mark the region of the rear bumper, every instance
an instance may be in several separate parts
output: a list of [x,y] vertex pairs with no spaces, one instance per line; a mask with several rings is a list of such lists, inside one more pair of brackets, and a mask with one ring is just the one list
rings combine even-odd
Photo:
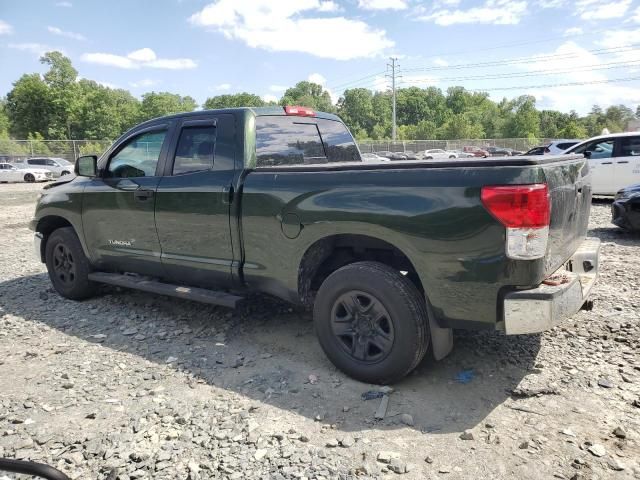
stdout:
[[503,302],[503,319],[502,326],[506,334],[525,334],[542,332],[556,326],[568,317],[576,313],[588,299],[591,290],[598,276],[600,240],[595,238],[587,238],[576,251],[569,261],[546,281],[537,288],[510,292],[505,295]]

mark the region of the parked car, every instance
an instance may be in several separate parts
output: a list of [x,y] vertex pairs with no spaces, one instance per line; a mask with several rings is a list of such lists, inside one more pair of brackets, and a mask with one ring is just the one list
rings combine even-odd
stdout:
[[428,149],[430,150],[425,150],[422,159],[451,159],[458,158],[458,154],[456,152],[443,150],[444,149]]
[[47,170],[53,172],[55,177],[59,177],[63,175],[67,175],[73,172],[74,165],[70,162],[62,158],[50,157],[34,157],[32,158],[28,158],[16,163],[19,168],[25,167],[29,167]]
[[612,205],[612,223],[626,230],[633,231],[640,231],[640,184],[634,184],[618,191],[615,196],[615,199]]
[[486,158],[490,156],[488,151],[485,150],[475,146],[465,146],[462,151],[473,154],[474,157],[477,157]]
[[520,155],[526,156],[539,155],[544,155],[550,153],[549,149],[544,145],[540,146],[537,146],[532,148],[526,152]]
[[17,182],[33,182],[54,180],[53,173],[47,170],[34,168],[18,168],[16,165],[8,163],[0,163],[0,183]]
[[505,158],[455,160],[445,169],[431,162],[413,162],[399,167],[392,162],[363,163],[354,139],[337,116],[300,107],[264,107],[190,112],[151,120],[126,131],[101,157],[83,155],[76,163],[76,175],[63,177],[45,189],[37,202],[31,226],[39,259],[45,263],[54,289],[64,297],[77,300],[90,297],[102,283],[233,307],[251,292],[263,292],[312,309],[317,339],[330,360],[341,370],[362,382],[388,384],[401,379],[416,367],[429,349],[437,360],[447,355],[453,346],[452,328],[503,330],[508,335],[545,331],[579,310],[587,299],[598,273],[599,239],[585,239],[591,201],[587,160],[581,155],[546,160]]
[[565,139],[563,140],[555,140],[546,145],[549,154],[561,154],[563,153],[575,145],[583,141],[579,139],[571,139],[569,140]]
[[416,153],[410,150],[405,150],[407,151],[402,152],[402,156],[403,154],[407,160],[417,160],[419,159],[419,155]]
[[466,152],[462,150],[453,150],[454,154],[455,152],[457,156],[457,158],[473,158],[476,156],[472,153]]
[[571,154],[583,154],[589,159],[589,163],[592,174],[592,189],[594,194],[600,195],[613,196],[620,190],[631,184],[640,183],[640,132],[627,132],[597,136],[576,145],[564,153]]
[[379,162],[383,161],[386,162],[390,161],[388,158],[378,155],[374,153],[365,153],[361,155],[362,159],[362,161],[367,162]]
[[499,156],[510,156],[519,155],[523,153],[509,148],[493,146],[487,146],[486,149],[492,157]]

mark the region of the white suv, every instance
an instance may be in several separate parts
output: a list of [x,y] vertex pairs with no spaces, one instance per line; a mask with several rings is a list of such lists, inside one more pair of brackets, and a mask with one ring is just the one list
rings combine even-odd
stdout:
[[589,164],[592,177],[592,193],[598,195],[615,195],[618,190],[635,183],[640,183],[640,132],[628,132],[622,133],[603,135],[586,140],[565,151],[566,154],[584,154],[589,160]]
[[72,173],[74,170],[74,165],[70,162],[62,158],[48,157],[35,157],[20,161],[18,165],[19,168],[28,167],[43,169],[53,172],[54,176],[58,177]]
[[564,153],[565,151],[583,141],[579,139],[563,139],[561,140],[556,140],[547,145],[545,153],[555,155]]

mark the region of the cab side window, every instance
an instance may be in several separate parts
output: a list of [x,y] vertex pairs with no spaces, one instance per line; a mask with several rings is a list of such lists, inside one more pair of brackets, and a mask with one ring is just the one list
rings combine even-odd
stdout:
[[610,158],[613,156],[614,142],[613,138],[608,140],[598,140],[587,144],[579,148],[571,153],[589,153],[589,159],[597,159]]
[[619,156],[623,157],[632,156],[640,156],[640,136],[636,137],[624,137],[620,139],[620,152]]
[[173,175],[178,175],[193,172],[209,170],[213,169],[216,134],[216,127],[212,125],[204,126],[187,126],[182,129],[177,146],[173,168]]
[[107,171],[107,176],[113,178],[125,178],[151,176],[155,176],[157,166],[166,134],[165,130],[144,133],[127,141],[123,148],[119,149],[117,153],[111,157]]

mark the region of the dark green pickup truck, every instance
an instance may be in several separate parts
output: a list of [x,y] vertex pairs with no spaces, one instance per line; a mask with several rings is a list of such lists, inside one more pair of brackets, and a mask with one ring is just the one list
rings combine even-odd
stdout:
[[452,329],[498,329],[512,335],[545,331],[584,306],[597,275],[599,243],[586,237],[591,198],[589,166],[582,156],[517,157],[364,163],[350,132],[336,116],[298,107],[267,107],[194,112],[155,119],[126,132],[102,157],[84,156],[76,162],[76,176],[47,186],[39,199],[33,223],[38,257],[46,263],[54,288],[64,297],[83,300],[94,293],[99,282],[234,307],[246,291],[264,292],[313,309],[316,331],[323,349],[334,364],[348,374],[365,382],[393,383],[412,370],[430,348],[435,359],[443,358],[452,348]]

